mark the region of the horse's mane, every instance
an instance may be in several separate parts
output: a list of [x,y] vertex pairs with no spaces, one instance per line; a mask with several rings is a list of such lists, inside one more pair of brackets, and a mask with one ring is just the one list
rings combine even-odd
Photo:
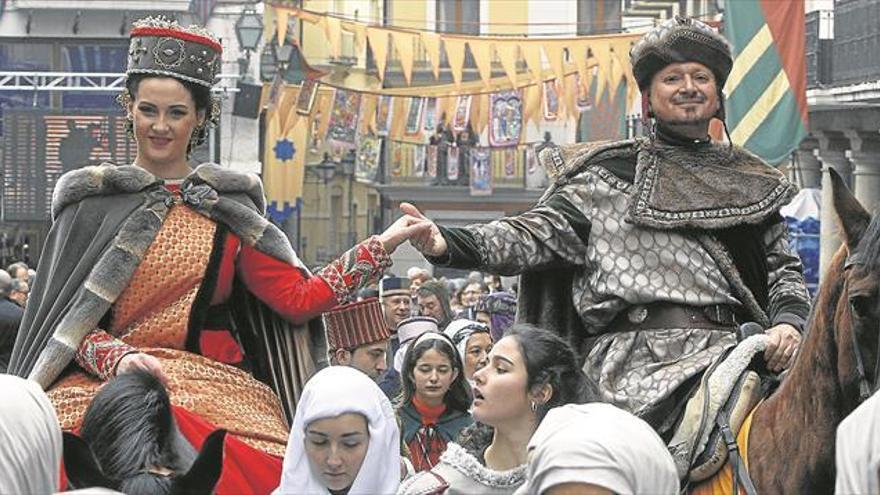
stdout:
[[[169,397],[163,385],[151,374],[144,372],[134,372],[123,374],[108,382],[95,397],[85,414],[81,436],[92,448],[106,475],[121,482],[125,485],[147,483],[164,483],[167,479],[161,479],[144,471],[149,468],[162,466],[174,469],[187,469],[195,457],[195,450],[190,446],[180,455],[179,431],[173,419]],[[131,492],[142,491],[135,489]]]

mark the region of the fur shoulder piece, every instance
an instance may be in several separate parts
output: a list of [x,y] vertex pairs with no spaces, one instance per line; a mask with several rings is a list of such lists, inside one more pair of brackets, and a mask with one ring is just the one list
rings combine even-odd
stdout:
[[486,467],[476,458],[457,443],[449,443],[445,452],[441,455],[440,462],[446,464],[467,478],[480,484],[491,488],[508,487],[514,488],[520,485],[525,481],[526,465],[519,466],[513,469],[505,471],[496,471]]
[[[90,196],[130,193],[141,191],[152,185],[161,184],[162,180],[140,167],[128,165],[120,167],[110,163],[105,163],[95,166],[88,166],[68,172],[59,179],[53,192],[52,207],[53,219],[68,205],[78,202]],[[254,174],[240,172],[209,163],[198,165],[185,181],[194,185],[206,184],[221,194],[244,194],[252,201],[260,214],[265,214],[265,201],[262,183],[258,177]]]
[[198,166],[188,178],[194,185],[205,183],[220,193],[239,193],[246,194],[254,203],[260,213],[264,215],[266,206],[262,182],[256,174],[240,172],[211,163],[205,163]]
[[560,146],[553,144],[547,145],[538,151],[538,160],[547,172],[548,176],[557,181],[566,177],[570,177],[578,173],[591,163],[608,158],[619,156],[633,156],[637,153],[640,146],[640,140],[632,139],[626,140],[582,143]]
[[53,219],[68,205],[78,202],[89,196],[137,192],[161,181],[142,168],[134,166],[119,166],[109,163],[105,163],[96,166],[87,166],[69,172],[61,176],[54,188],[52,199],[52,215]]

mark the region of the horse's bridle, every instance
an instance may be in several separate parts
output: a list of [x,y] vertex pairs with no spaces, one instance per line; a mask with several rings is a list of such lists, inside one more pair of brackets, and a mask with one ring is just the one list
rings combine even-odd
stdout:
[[[857,372],[859,376],[859,398],[858,403],[860,404],[872,396],[880,387],[880,380],[878,376],[880,372],[880,350],[876,351],[875,363],[873,373],[874,387],[870,385],[863,361],[858,336],[853,328],[853,334],[851,339],[853,343],[853,350],[855,354]],[[857,251],[847,257],[843,268],[844,272],[856,265],[865,265],[860,253]],[[854,326],[855,321],[851,302],[846,303],[848,313],[849,311],[850,320]],[[846,293],[848,294],[848,287],[849,281],[848,278],[845,282],[847,289]]]

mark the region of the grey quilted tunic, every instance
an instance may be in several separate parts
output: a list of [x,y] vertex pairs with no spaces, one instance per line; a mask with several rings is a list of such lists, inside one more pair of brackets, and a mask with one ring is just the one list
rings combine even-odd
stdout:
[[[513,275],[528,270],[564,266],[573,270],[572,303],[588,333],[597,336],[585,360],[584,371],[603,400],[642,417],[684,383],[700,374],[737,341],[733,329],[671,328],[618,332],[608,326],[616,316],[641,304],[667,302],[693,306],[726,305],[742,309],[743,305],[718,263],[690,229],[653,228],[627,221],[627,213],[633,199],[634,185],[615,176],[600,162],[586,165],[550,189],[536,206],[520,215],[458,229],[442,229],[451,246],[449,264],[457,267],[467,263],[487,272]],[[765,309],[769,323],[804,321],[807,300],[799,259],[789,252],[786,226],[780,220],[764,230],[763,239],[768,265],[769,305]],[[575,221],[572,211],[578,212],[587,220],[587,228]],[[469,261],[454,258],[464,246]]]

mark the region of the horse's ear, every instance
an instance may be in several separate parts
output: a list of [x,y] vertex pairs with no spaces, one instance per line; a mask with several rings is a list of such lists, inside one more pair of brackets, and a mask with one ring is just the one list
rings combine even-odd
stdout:
[[832,184],[832,199],[833,207],[843,234],[844,241],[851,253],[855,249],[865,231],[870,223],[870,215],[852,194],[845,184],[842,178],[833,168],[829,167],[829,173]]
[[116,489],[116,482],[106,476],[98,463],[97,459],[89,445],[81,437],[69,432],[63,432],[63,458],[66,475],[72,487],[79,489],[97,487]]
[[171,495],[194,494],[209,494],[213,492],[222,472],[223,450],[224,441],[227,431],[222,429],[218,429],[210,434],[203,443],[201,450],[193,464],[187,473],[174,479],[171,488]]

